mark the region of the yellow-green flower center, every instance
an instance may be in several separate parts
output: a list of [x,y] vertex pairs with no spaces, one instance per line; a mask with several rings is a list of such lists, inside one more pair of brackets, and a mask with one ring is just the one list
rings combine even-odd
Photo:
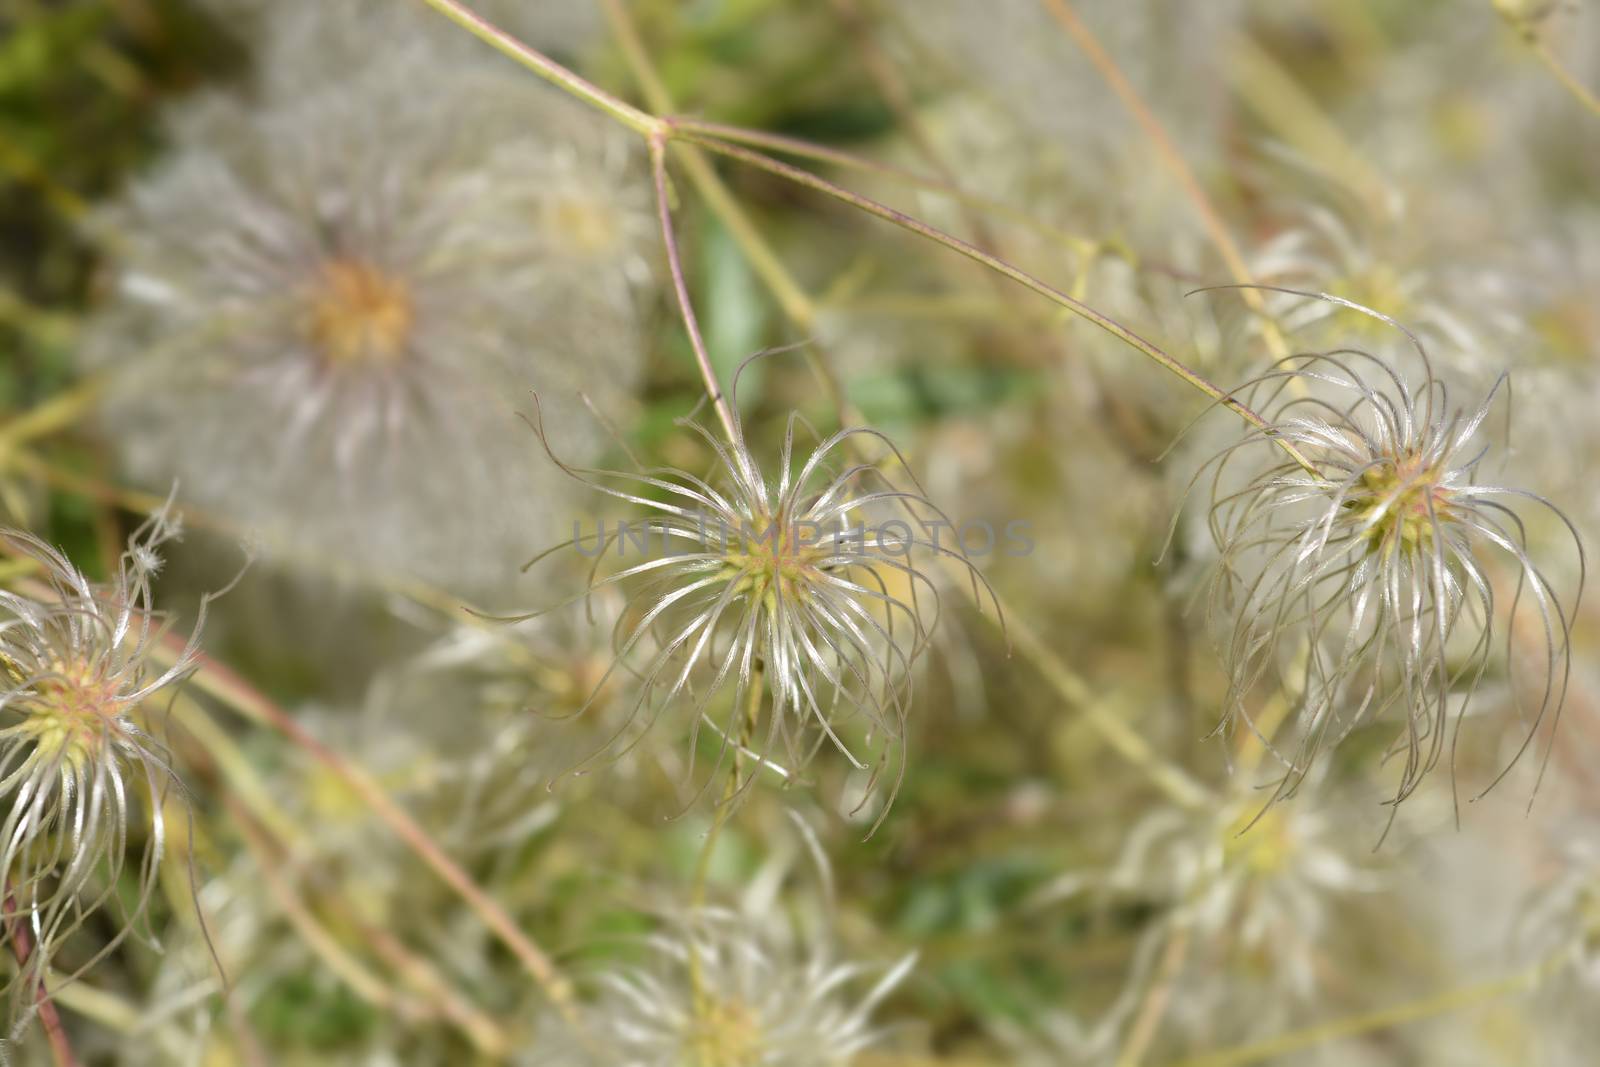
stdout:
[[620,243],[619,229],[611,208],[600,198],[576,193],[570,193],[557,199],[546,208],[545,224],[561,238],[565,247],[585,257],[598,258],[610,253]]
[[1431,542],[1434,526],[1450,516],[1450,492],[1438,483],[1438,471],[1423,468],[1415,462],[1382,464],[1363,472],[1356,488],[1345,501],[1345,506],[1358,522],[1371,524],[1366,534],[1374,548],[1388,552],[1397,549],[1411,550]]
[[741,1000],[732,999],[708,1002],[697,1014],[690,1044],[699,1060],[684,1067],[750,1067],[758,1061],[763,1039],[760,1024],[754,1011]]
[[749,528],[741,530],[725,556],[729,577],[739,583],[741,592],[747,592],[768,605],[777,597],[794,597],[802,594],[818,562],[831,553],[831,549],[820,543],[823,535],[813,528],[780,517],[770,518],[763,516]]
[[21,732],[33,740],[39,755],[48,758],[59,756],[72,766],[80,767],[92,760],[115,729],[123,703],[115,683],[106,679],[90,666],[81,664],[55,664],[49,676],[32,685],[30,694],[13,706],[22,714]]
[[1223,850],[1226,865],[1258,878],[1272,876],[1288,868],[1292,863],[1297,843],[1290,818],[1283,805],[1274,805],[1263,812],[1247,809],[1224,830]]

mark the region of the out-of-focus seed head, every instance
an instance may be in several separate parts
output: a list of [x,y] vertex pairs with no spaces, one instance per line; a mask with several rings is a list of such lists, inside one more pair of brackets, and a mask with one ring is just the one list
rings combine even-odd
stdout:
[[666,930],[648,940],[650,959],[646,964],[607,973],[598,980],[598,995],[582,1014],[588,1033],[580,1037],[558,1024],[526,1062],[532,1067],[676,1067],[687,1063],[710,1067],[844,1067],[880,1039],[871,1017],[879,1002],[902,980],[913,962],[909,957],[890,969],[864,994],[852,988],[868,970],[860,965],[833,962],[824,946],[791,944],[775,935],[770,922],[708,907],[673,919]]
[[[1330,955],[1330,937],[1356,897],[1383,888],[1384,875],[1366,842],[1343,814],[1307,803],[1262,808],[1261,799],[1239,790],[1197,810],[1164,806],[1143,816],[1122,836],[1116,858],[1102,867],[1068,872],[1038,894],[1037,903],[1054,907],[1076,901],[1081,906],[1148,909],[1152,912],[1118,989],[1087,1012],[1050,1012],[1031,1022],[999,1029],[1025,1064],[1101,1062],[1111,1059],[1158,972],[1163,951],[1179,940],[1184,946],[1167,1021],[1191,1046],[1225,1043],[1272,1031],[1283,1024],[1290,1009],[1312,1002],[1322,990],[1322,976]],[[1273,997],[1256,994],[1271,987]]]
[[[1381,186],[1367,197],[1315,167],[1300,165],[1288,170],[1280,211],[1285,226],[1250,259],[1251,275],[1261,282],[1294,290],[1315,286],[1346,302],[1307,300],[1296,291],[1263,290],[1261,300],[1272,321],[1289,334],[1317,339],[1300,344],[1319,347],[1323,338],[1338,338],[1338,343],[1378,348],[1395,336],[1387,320],[1363,312],[1368,307],[1404,324],[1434,351],[1449,354],[1444,370],[1470,381],[1491,380],[1503,368],[1506,350],[1531,340],[1532,284],[1515,267],[1459,256],[1451,243],[1455,235],[1439,231],[1433,217],[1399,186]],[[1370,205],[1371,196],[1382,196],[1381,208]]]
[[552,435],[576,455],[591,452],[600,436],[576,399],[580,391],[609,406],[621,405],[638,371],[637,297],[649,273],[643,249],[653,240],[646,184],[635,182],[638,152],[626,135],[519,71],[467,63],[426,35],[395,56],[354,63],[331,85],[307,75],[307,89],[252,101],[217,94],[195,101],[177,116],[172,155],[100,219],[117,260],[112,295],[92,321],[85,347],[88,363],[107,372],[105,421],[133,477],[155,485],[180,479],[191,502],[238,524],[261,529],[267,543],[364,570],[412,576],[479,595],[502,586],[512,564],[545,539],[567,483],[547,465],[528,462],[529,434],[515,416],[516,399],[536,387],[553,398]]
[[[1422,345],[1414,344],[1424,372],[1415,385],[1391,362],[1351,349],[1292,356],[1234,394],[1261,413],[1265,423],[1209,460],[1210,528],[1221,557],[1211,586],[1210,613],[1227,621],[1222,651],[1228,674],[1227,723],[1256,728],[1261,708],[1287,701],[1287,728],[1269,740],[1284,769],[1276,796],[1292,793],[1318,754],[1357,728],[1396,713],[1402,721],[1391,751],[1403,759],[1394,802],[1408,797],[1444,754],[1483,676],[1497,656],[1515,681],[1519,660],[1536,662],[1522,753],[1561,711],[1569,672],[1568,621],[1582,586],[1581,572],[1572,601],[1564,604],[1533,556],[1531,521],[1541,512],[1583,557],[1576,532],[1553,505],[1529,491],[1486,483],[1479,475],[1488,446],[1483,440],[1499,384],[1473,409],[1454,407],[1445,383],[1435,378]],[[1236,479],[1235,464],[1250,464]]]
[[1573,842],[1562,857],[1558,871],[1529,900],[1517,926],[1518,950],[1531,958],[1530,962],[1543,966],[1550,977],[1563,978],[1592,993],[1600,990],[1600,851],[1591,840],[1579,839]]

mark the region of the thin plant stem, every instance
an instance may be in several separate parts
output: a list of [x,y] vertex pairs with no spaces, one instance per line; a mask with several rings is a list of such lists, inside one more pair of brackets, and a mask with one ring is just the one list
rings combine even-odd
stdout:
[[1188,1058],[1170,1063],[1165,1067],[1245,1067],[1335,1040],[1393,1029],[1399,1026],[1455,1011],[1520,991],[1535,985],[1554,962],[1546,960],[1526,969],[1492,981],[1453,989],[1431,996],[1374,1011],[1318,1024],[1247,1045]]
[[[918,152],[950,186],[957,184],[956,172],[944,161],[916,111],[913,95],[894,64],[878,45],[869,22],[854,0],[832,0],[833,6],[848,30],[869,76],[878,87],[879,93]],[[998,251],[999,247],[982,218],[973,214],[966,203],[962,201],[966,222],[980,246]]]
[[[1109,251],[1137,273],[1145,273],[1146,266],[1125,250],[1113,250],[1104,242],[1064,233],[1038,223],[1025,212],[989,203],[960,191],[958,172],[942,155],[917,110],[913,92],[892,58],[879,46],[872,23],[861,8],[860,0],[832,0],[833,6],[856,47],[863,66],[917,152],[950,189],[974,244],[1002,259],[1011,260],[1010,251],[989,225],[984,212],[1017,221],[1032,235],[1049,238],[1069,249],[1079,261],[1078,276],[1068,292],[1082,301],[1098,259]],[[1134,457],[1143,452],[1136,429],[1139,421],[1117,390],[1105,387],[1102,372],[1090,362],[1089,369],[1100,390],[1110,425],[1116,428],[1115,441]],[[1011,323],[1032,317],[1020,293],[1002,277],[986,270],[983,274],[1008,308]],[[1060,343],[1051,343],[1051,331],[1031,331],[1030,336],[1041,334],[1042,346],[1060,359],[1066,352]],[[737,140],[736,128],[727,128],[723,139]]]
[[1193,934],[1191,927],[1184,923],[1170,932],[1154,977],[1142,1000],[1129,1029],[1128,1036],[1116,1061],[1116,1067],[1139,1067],[1155,1038],[1170,1003],[1175,984],[1189,953]]
[[[91,986],[80,980],[58,985],[52,999],[60,1007],[124,1034],[132,1034],[148,1021],[141,1011],[117,994]],[[54,980],[58,977],[52,971],[48,978]]]
[[[1105,315],[973,245],[874,200],[841,187],[807,171],[743,147],[694,132],[626,105],[471,13],[456,0],[423,0],[496,48],[562,88],[612,115],[650,139],[683,141],[779,176],[883,219],[955,251],[1007,277],[1094,324],[1144,354],[1258,429],[1269,429],[1264,420],[1250,408],[1156,346]],[[808,299],[794,300],[792,279],[788,279],[789,301],[779,301],[801,321],[815,321],[815,304]],[[632,29],[619,0],[601,0],[614,25]],[[636,61],[643,51],[634,32],[624,37],[624,50],[635,56],[636,72],[652,71]],[[1311,474],[1316,471],[1290,442],[1280,441],[1280,446]],[[666,92],[658,76],[642,80],[647,95],[660,97]],[[787,278],[786,272],[772,272],[773,276]]]
[[641,135],[652,136],[660,133],[662,125],[660,120],[630,105],[524,44],[480,16],[458,0],[421,0],[428,6],[503,54],[564,91],[596,107]]
[[[767,243],[701,151],[689,145],[680,145],[679,157],[690,180],[715,217],[722,223],[787,319],[806,332],[815,330],[819,308],[802,286],[791,276],[778,255]],[[663,114],[676,110],[671,94],[654,66],[624,5],[618,0],[601,0],[602,8],[632,74],[650,107]],[[806,357],[814,374],[836,408],[846,408],[849,403],[830,367],[808,347]],[[665,136],[671,137],[674,131],[668,123]]]
[[1079,711],[1118,754],[1140,770],[1172,801],[1185,809],[1196,810],[1212,803],[1214,794],[1179,767],[1162,759],[1145,738],[1120,717],[1110,711],[1104,699],[1096,695],[1088,683],[1065,663],[1027,621],[1013,612],[1008,614],[1008,631],[1020,651],[1032,661],[1046,681],[1069,706]]
[[[690,145],[680,145],[679,156],[685,172],[716,218],[721,222],[787,318],[807,332],[814,329],[818,316],[817,305],[790,275],[775,251],[766,243],[703,153]],[[621,0],[600,0],[606,19],[649,106],[662,114],[676,110],[670,92],[651,61],[634,24]],[[841,385],[827,363],[811,346],[804,357],[833,406],[842,410],[849,406]],[[672,125],[664,123],[664,136],[672,138]]]
[[687,287],[671,216],[671,207],[665,161],[665,140],[659,135],[652,135],[648,141],[657,205],[657,212],[673,285],[682,319],[708,395],[730,443],[737,444],[739,437],[734,418],[717,379],[715,370],[710,360]]
[[1101,313],[969,243],[877,201],[839,186],[816,175],[773,158],[737,145],[690,133],[683,133],[688,140],[709,150],[778,176],[833,198],[955,251],[1003,275],[1085,319],[1148,356],[1207,395],[1239,411],[1253,425],[1265,429],[1265,421],[1240,402],[1232,399],[1219,388],[1168,355],[1159,348]]
[[[1245,286],[1253,285],[1254,279],[1236,243],[1212,201],[1162,123],[1068,0],[1041,0],[1045,7],[1083,52],[1143,131],[1163,165],[1173,177],[1199,216],[1203,226],[1236,283]],[[1247,288],[1242,291],[1245,302],[1263,320],[1265,341],[1274,359],[1280,359],[1289,354],[1289,347],[1277,324],[1268,313],[1260,291]]]
[[[691,913],[697,916],[706,907],[711,863],[722,829],[730,816],[741,787],[744,751],[753,735],[763,696],[763,671],[758,666],[751,673],[737,742],[733,747],[729,777],[697,859],[691,887]],[[701,1020],[708,1019],[716,1006],[710,1002],[705,986],[703,964],[697,951],[691,946],[688,963],[692,1002],[697,1016]],[[705,1067],[718,1067],[713,1050],[702,1048],[699,1053]],[[709,1035],[711,1026],[699,1028]]]
[[[837,185],[811,173],[755,151],[700,135],[684,132],[678,135],[715,153],[720,154],[781,177],[845,203],[948,248],[999,273],[1091,323],[1154,361],[1222,406],[1227,407],[1257,429],[1271,431],[1265,420],[1231,393],[1225,391],[1160,348],[1109,317],[1027,273],[962,240],[895,209]],[[1316,475],[1316,470],[1291,442],[1279,440],[1278,445],[1309,473]]]
[[34,439],[51,434],[74,424],[90,409],[98,397],[101,389],[101,379],[89,376],[24,413],[0,425],[0,463],[9,451]]
[[335,918],[358,929],[374,950],[407,984],[420,988],[424,1001],[406,999],[341,946],[327,926],[319,920],[279,868],[307,838],[274,804],[271,794],[234,742],[194,697],[180,691],[175,709],[184,732],[201,748],[196,758],[209,761],[224,782],[221,801],[258,865],[268,889],[299,936],[354,993],[380,1010],[399,1010],[408,1017],[423,1017],[430,1008],[456,1025],[482,1054],[502,1058],[510,1045],[498,1026],[455,992],[426,960],[415,957],[385,931],[374,930],[355,916],[349,906],[331,893]]
[[1596,117],[1600,117],[1600,96],[1577,79],[1556,55],[1545,40],[1537,38],[1530,41],[1530,46],[1536,57],[1547,69],[1564,89],[1583,107]]
[[1269,51],[1249,37],[1241,34],[1233,39],[1225,68],[1236,96],[1277,138],[1338,174],[1343,182],[1359,196],[1364,206],[1374,213],[1384,211],[1389,201],[1387,181],[1365,161],[1338,125],[1331,120],[1316,100]]
[[[35,990],[35,1009],[49,1046],[55,1067],[76,1067],[77,1062],[57,1009],[51,999],[47,985],[48,969],[41,969]],[[17,907],[13,893],[7,884],[3,902],[4,921],[19,970],[25,976],[34,948],[26,923],[17,914]],[[23,982],[36,980],[23,976]]]
[[401,1007],[395,991],[345,948],[318,919],[281,870],[286,857],[273,854],[265,835],[247,812],[224,791],[221,798],[256,865],[270,895],[297,936],[338,980],[361,1000],[381,1012],[387,1012]]
[[[1022,648],[1070,706],[1085,709],[1089,724],[1122,754],[1151,775],[1158,787],[1188,807],[1205,803],[1210,794],[1176,766],[1163,762],[1143,738],[1098,704],[1087,684],[1031,630],[1025,631],[1032,639],[1020,643]],[[712,211],[722,220],[788,319],[801,330],[813,329],[817,319],[817,305],[752,224],[701,153],[691,144],[682,144],[682,158],[691,178]],[[621,0],[601,0],[602,7],[650,106],[667,113],[673,110],[671,98],[648,56]],[[943,238],[957,249],[1038,292],[1060,298],[1056,302],[1082,315],[1096,317],[1119,337],[1128,332],[1086,306],[1003,264],[977,249],[876,204],[889,217],[899,217]],[[858,416],[825,360],[808,353],[836,409],[844,421],[858,421]],[[753,152],[746,155],[784,168],[784,176],[796,175],[826,192],[844,192],[821,179]],[[670,140],[695,140],[698,135],[668,122],[663,136]],[[709,138],[705,147],[726,154],[745,150]],[[1213,385],[1209,394],[1236,409],[1243,406],[1219,393]],[[964,580],[954,583],[975,600],[976,596]],[[1182,366],[1161,353],[1165,365]],[[1283,444],[1291,455],[1298,455],[1291,445]],[[984,612],[997,626],[1001,621]]]
[[[934,178],[903,168],[798,138],[684,116],[673,115],[664,121],[676,129],[871,174],[943,195],[961,205],[988,213],[1046,235],[1075,249],[1096,245],[1092,239],[1041,225],[1026,213],[1006,204],[966,191],[947,178]],[[977,220],[971,220],[975,227],[982,224]]]
[[510,949],[571,1026],[581,1031],[581,1023],[575,1010],[572,986],[543,951],[516,925],[515,921],[367,774],[307,732],[294,718],[222,664],[202,655],[193,681],[197,688],[250,719],[274,729],[334,774],[347,787],[353,791],[398,838],[465,901],[492,932]]

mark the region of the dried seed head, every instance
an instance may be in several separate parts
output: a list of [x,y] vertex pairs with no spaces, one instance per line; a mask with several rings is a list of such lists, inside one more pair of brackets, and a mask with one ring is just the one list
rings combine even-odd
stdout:
[[[1434,377],[1425,352],[1413,339],[1424,373],[1415,387],[1391,363],[1355,349],[1292,356],[1235,394],[1262,413],[1266,422],[1210,460],[1211,533],[1221,555],[1211,588],[1211,614],[1229,620],[1222,652],[1229,676],[1226,724],[1256,725],[1256,700],[1278,698],[1289,703],[1288,729],[1269,739],[1285,770],[1276,797],[1292,793],[1320,751],[1393,711],[1402,719],[1392,751],[1404,758],[1394,802],[1404,800],[1442,757],[1475,691],[1496,655],[1512,674],[1522,658],[1538,661],[1522,752],[1561,710],[1569,671],[1568,620],[1583,580],[1565,607],[1532,555],[1530,523],[1537,511],[1553,519],[1583,558],[1576,532],[1555,507],[1529,491],[1484,483],[1478,476],[1487,447],[1480,440],[1500,386],[1469,411],[1453,407],[1445,384]],[[1234,479],[1233,467],[1248,455],[1256,464]]]
[[[966,570],[975,587],[984,582],[953,537],[940,542],[937,528],[951,525],[907,475],[902,486],[888,476],[891,463],[904,470],[904,459],[882,435],[867,429],[845,429],[826,437],[804,458],[795,456],[795,437],[804,420],[790,416],[775,479],[765,475],[736,422],[734,441],[722,441],[690,422],[717,458],[718,471],[709,481],[682,470],[657,469],[636,473],[565,468],[600,492],[651,510],[648,518],[576,543],[605,573],[590,588],[621,587],[627,598],[613,631],[616,661],[595,691],[620,671],[635,681],[624,724],[609,749],[624,753],[667,708],[681,708],[694,739],[704,727],[716,734],[717,765],[747,758],[789,781],[819,748],[833,747],[857,770],[870,773],[867,796],[891,766],[897,783],[904,766],[905,721],[910,709],[913,669],[938,618],[939,595],[931,566],[947,560]],[[840,462],[846,448],[869,448],[881,453],[878,459]]]
[[[0,543],[39,565],[49,586],[39,597],[0,591],[0,712],[7,723],[0,731],[0,863],[8,897],[35,946],[15,992],[40,980],[57,945],[116,890],[131,835],[145,837],[137,873],[138,897],[120,933],[95,958],[117,944],[139,918],[154,882],[164,841],[163,801],[177,781],[164,750],[136,723],[135,711],[194,670],[194,638],[165,669],[151,665],[152,652],[164,631],[153,609],[150,584],[161,545],[177,536],[177,528],[162,513],[133,534],[113,581],[101,587],[90,582],[63,554],[24,532],[0,531]],[[133,807],[140,802],[147,807],[147,825],[133,826]],[[195,632],[204,624],[204,601]]]

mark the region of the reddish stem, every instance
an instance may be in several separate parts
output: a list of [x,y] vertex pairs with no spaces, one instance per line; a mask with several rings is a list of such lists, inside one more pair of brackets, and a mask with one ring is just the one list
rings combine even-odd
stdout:
[[[59,1014],[48,993],[43,971],[37,977],[35,998],[38,1016],[57,1067],[77,1067],[78,1062],[75,1057]],[[24,981],[34,981],[27,976],[27,965],[33,954],[33,945],[25,922],[19,920],[14,895],[7,891],[2,906],[6,928]]]
[[732,413],[721,389],[707,351],[687,287],[671,216],[671,209],[665,163],[665,139],[659,135],[653,135],[648,139],[659,222],[666,250],[670,273],[681,315],[708,395],[732,446],[738,445],[739,436]]

